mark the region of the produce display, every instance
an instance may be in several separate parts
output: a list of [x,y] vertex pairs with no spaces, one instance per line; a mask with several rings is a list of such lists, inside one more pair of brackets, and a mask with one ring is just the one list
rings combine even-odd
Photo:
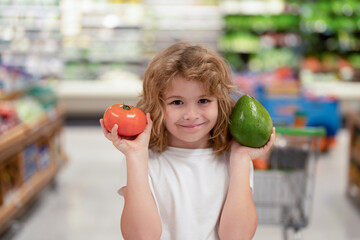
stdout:
[[[268,72],[280,67],[290,67],[300,72],[300,80],[304,82],[333,81],[360,81],[360,58],[358,53],[360,49],[359,32],[359,5],[357,0],[302,1],[296,0],[281,1],[283,5],[276,14],[270,10],[265,9],[255,15],[244,11],[240,8],[238,12],[231,10],[223,15],[224,29],[223,34],[219,41],[219,46],[235,72],[247,71],[258,72]],[[263,1],[264,5],[269,1]]]
[[21,122],[27,123],[31,123],[36,120],[45,113],[45,111],[41,104],[36,100],[33,98],[29,96],[27,96],[27,97],[16,100],[15,102],[18,115],[21,120]]
[[[0,65],[5,65],[7,67],[16,69],[15,75],[5,79],[5,85],[14,86],[14,82],[8,82],[15,76],[20,75],[24,78],[28,78],[27,73],[36,76],[55,76],[60,77],[62,73],[63,67],[61,52],[61,43],[62,39],[60,35],[60,24],[61,14],[59,4],[60,0],[18,0],[16,1],[0,0]],[[0,76],[1,74],[1,66],[0,67]]]
[[[304,60],[302,64],[302,68],[311,71],[315,77],[306,73],[304,81],[308,82],[325,81],[352,81],[360,81],[360,58],[358,53],[360,49],[360,41],[358,36],[360,31],[359,24],[359,12],[358,1],[354,0],[347,0],[341,1],[331,0],[329,1],[307,2],[302,5],[302,13],[300,25],[302,32],[302,37],[304,41]],[[329,75],[323,77],[323,73]]]
[[2,63],[1,60],[1,51],[0,54],[0,97],[5,95],[8,94],[24,90],[30,83],[30,82],[34,80],[34,78],[28,71],[24,70],[24,68],[16,66],[7,65]]
[[[19,169],[16,156],[15,156],[7,160],[10,160],[4,164],[2,177],[1,179],[0,186],[2,189],[4,196],[8,196],[7,195],[12,193],[15,189],[17,189],[20,184],[21,180],[19,176],[20,176],[20,169]],[[6,197],[4,200],[6,201]]]
[[[219,40],[219,47],[231,65],[233,70],[237,72],[248,71],[256,72],[271,71],[277,68],[285,66],[295,68],[299,65],[300,51],[302,44],[299,25],[300,21],[299,8],[291,5],[285,8],[286,3],[284,3],[283,10],[279,9],[277,13],[272,12],[271,9],[264,9],[256,15],[249,12],[243,12],[240,6],[237,12],[232,10],[224,14],[223,18],[224,26],[223,34]],[[268,3],[268,1],[264,1],[264,5]]]
[[134,137],[143,132],[146,126],[147,121],[145,113],[140,109],[129,105],[119,104],[112,105],[105,111],[103,119],[104,121],[104,127],[110,132],[114,125],[117,124],[118,126],[118,135],[124,137]]
[[17,125],[18,123],[19,125],[20,120],[18,116],[16,111],[15,104],[8,102],[2,101],[4,102],[0,102],[0,135],[1,135]]
[[267,143],[270,138],[273,129],[273,125],[271,117],[267,111],[257,100],[252,97],[248,95],[243,95],[237,102],[235,106],[231,115],[230,122],[230,132],[236,141],[245,146],[256,148],[262,147]]
[[27,181],[34,175],[37,171],[38,166],[37,165],[38,149],[36,145],[37,144],[32,144],[28,146],[23,150],[23,168],[24,180]]

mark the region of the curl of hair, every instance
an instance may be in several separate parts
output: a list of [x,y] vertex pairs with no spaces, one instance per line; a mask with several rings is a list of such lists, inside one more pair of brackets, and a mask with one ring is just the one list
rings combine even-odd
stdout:
[[209,140],[214,151],[218,155],[230,149],[231,143],[231,137],[229,131],[229,124],[231,112],[234,106],[235,102],[230,96],[230,92],[236,89],[232,82],[230,69],[227,63],[219,54],[212,50],[201,45],[191,45],[187,43],[180,42],[172,45],[155,56],[150,62],[144,74],[143,83],[143,91],[137,106],[145,112],[149,112],[153,121],[153,126],[150,138],[149,148],[153,148],[158,152],[162,152],[167,149],[168,144],[167,131],[164,124],[165,106],[163,97],[166,90],[170,85],[172,80],[177,76],[181,76],[190,81],[194,80],[202,83],[205,88],[206,94],[217,97],[218,103],[218,118],[213,129],[211,131]]

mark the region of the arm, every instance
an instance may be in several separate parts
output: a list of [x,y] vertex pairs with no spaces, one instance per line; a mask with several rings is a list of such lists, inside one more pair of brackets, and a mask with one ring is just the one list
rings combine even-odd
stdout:
[[124,239],[134,239],[138,240],[145,239],[159,239],[162,231],[160,218],[155,201],[152,194],[148,180],[148,147],[152,124],[149,113],[147,115],[147,121],[148,123],[143,133],[137,136],[135,140],[128,140],[120,138],[117,133],[117,126],[116,124],[110,133],[104,128],[102,118],[100,121],[105,137],[112,141],[113,145],[126,156],[127,172],[127,186],[123,188],[124,198],[125,200],[123,212],[121,218],[121,229]]
[[147,164],[137,164],[136,160],[140,159],[144,160],[148,158],[145,154],[144,155],[132,156],[127,158],[127,185],[124,189],[124,196],[125,202],[121,220],[121,229],[125,240],[126,239],[159,239],[161,235],[161,223],[156,204],[149,186]]
[[249,175],[250,161],[255,158],[264,154],[270,149],[274,141],[275,135],[275,128],[269,141],[264,147],[257,149],[250,148],[242,146],[234,141],[232,145],[230,156],[230,179],[228,191],[223,209],[221,214],[218,232],[221,240],[242,239],[252,239],[255,233],[257,226],[257,216],[255,206],[252,197],[252,192],[249,181]]

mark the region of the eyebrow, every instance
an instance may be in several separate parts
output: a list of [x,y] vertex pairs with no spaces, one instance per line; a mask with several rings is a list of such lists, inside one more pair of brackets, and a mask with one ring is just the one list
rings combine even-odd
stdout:
[[[165,99],[166,100],[172,99],[173,98],[178,99],[182,99],[183,97],[182,96],[174,95],[175,96],[171,96]],[[206,95],[202,95],[197,98],[211,97],[207,95]]]

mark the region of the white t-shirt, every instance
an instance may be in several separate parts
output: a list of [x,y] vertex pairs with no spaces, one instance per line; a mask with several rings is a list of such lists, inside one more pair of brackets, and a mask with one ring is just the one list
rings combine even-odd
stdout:
[[[162,223],[162,234],[161,239],[166,240],[187,240],[191,239],[202,240],[212,240],[219,239],[217,231],[218,222],[228,189],[229,181],[229,153],[225,153],[219,156],[214,156],[212,148],[202,149],[187,149],[168,147],[168,149],[160,154],[149,151],[149,183],[158,208]],[[119,193],[122,195],[122,187],[126,186],[126,161],[124,158],[121,171],[121,180]],[[250,168],[250,187],[253,188],[253,166],[251,163]]]

